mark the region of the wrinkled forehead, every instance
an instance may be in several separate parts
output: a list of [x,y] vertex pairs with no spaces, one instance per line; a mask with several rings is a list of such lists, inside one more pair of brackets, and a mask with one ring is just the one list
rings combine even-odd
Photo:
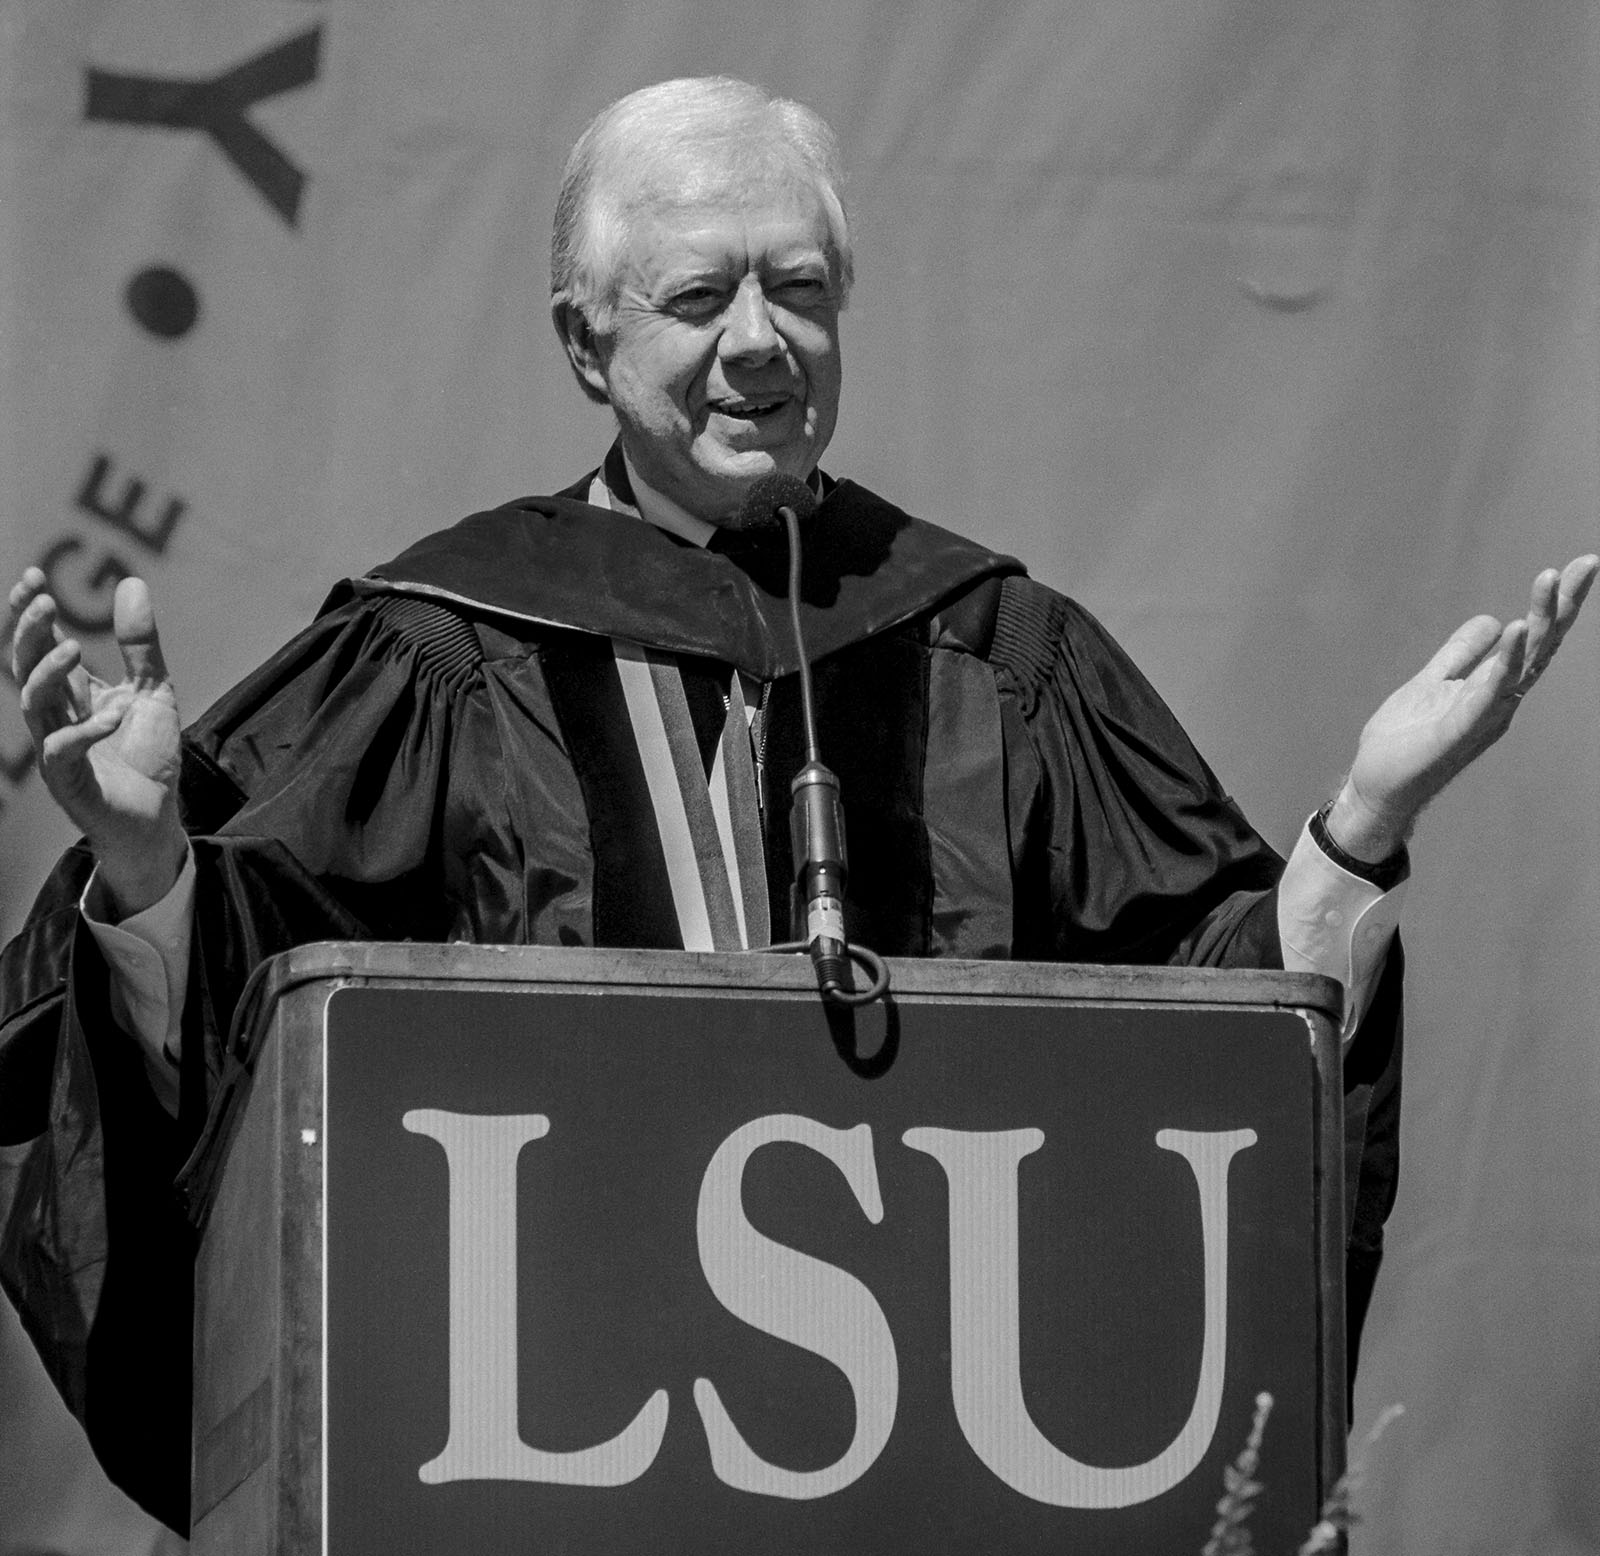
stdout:
[[812,227],[834,266],[841,264],[839,225],[814,169],[790,146],[778,140],[766,143],[746,138],[735,144],[661,144],[642,150],[612,180],[599,202],[600,221],[616,223],[617,251],[629,249],[644,228],[664,222],[672,225],[712,227],[722,222],[775,223],[799,218]]
[[768,208],[790,211],[824,204],[815,172],[793,148],[777,139],[759,142],[667,144],[640,150],[610,192],[609,202],[620,216],[702,211],[748,212]]

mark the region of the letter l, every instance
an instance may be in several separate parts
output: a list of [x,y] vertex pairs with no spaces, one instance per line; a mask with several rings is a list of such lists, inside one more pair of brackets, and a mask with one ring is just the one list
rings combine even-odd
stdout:
[[547,1115],[474,1115],[419,1108],[403,1115],[404,1128],[439,1141],[446,1153],[449,1170],[449,1433],[443,1452],[419,1468],[419,1479],[430,1484],[462,1480],[507,1480],[604,1487],[623,1485],[646,1473],[657,1453],[668,1421],[669,1397],[658,1388],[626,1429],[606,1442],[584,1449],[557,1453],[530,1447],[519,1438],[518,1405],[516,1168],[522,1146],[550,1132]]

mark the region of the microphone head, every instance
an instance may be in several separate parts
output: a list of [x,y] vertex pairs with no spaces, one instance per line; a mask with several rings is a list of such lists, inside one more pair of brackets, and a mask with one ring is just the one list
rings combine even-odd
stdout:
[[799,522],[803,523],[816,511],[818,500],[806,482],[791,474],[775,471],[759,479],[751,488],[737,513],[724,527],[729,530],[746,533],[759,533],[781,526],[779,510],[787,507],[794,511]]

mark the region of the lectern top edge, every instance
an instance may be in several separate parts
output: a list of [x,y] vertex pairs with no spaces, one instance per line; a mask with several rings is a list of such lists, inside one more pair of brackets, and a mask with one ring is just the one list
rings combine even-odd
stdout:
[[[733,974],[741,996],[814,992],[814,976],[806,959],[783,954],[695,952],[388,942],[322,942],[299,947],[271,959],[257,990],[256,1008],[264,1008],[295,988],[314,981],[409,982],[445,977],[471,984],[512,985],[535,979],[546,985],[636,985],[660,991],[726,991]],[[1342,989],[1336,981],[1318,974],[1265,970],[890,958],[893,994],[907,998],[970,997],[1037,1001],[1118,1001],[1295,1008],[1317,1013],[1337,1026],[1342,1016]],[[760,967],[760,977],[751,978],[752,963]]]

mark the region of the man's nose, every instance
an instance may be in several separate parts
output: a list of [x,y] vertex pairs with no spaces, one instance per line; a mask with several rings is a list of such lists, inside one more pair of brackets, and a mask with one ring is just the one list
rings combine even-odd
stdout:
[[782,341],[774,325],[769,304],[759,280],[753,276],[747,276],[738,287],[729,306],[720,342],[720,354],[726,359],[765,361],[781,352]]

